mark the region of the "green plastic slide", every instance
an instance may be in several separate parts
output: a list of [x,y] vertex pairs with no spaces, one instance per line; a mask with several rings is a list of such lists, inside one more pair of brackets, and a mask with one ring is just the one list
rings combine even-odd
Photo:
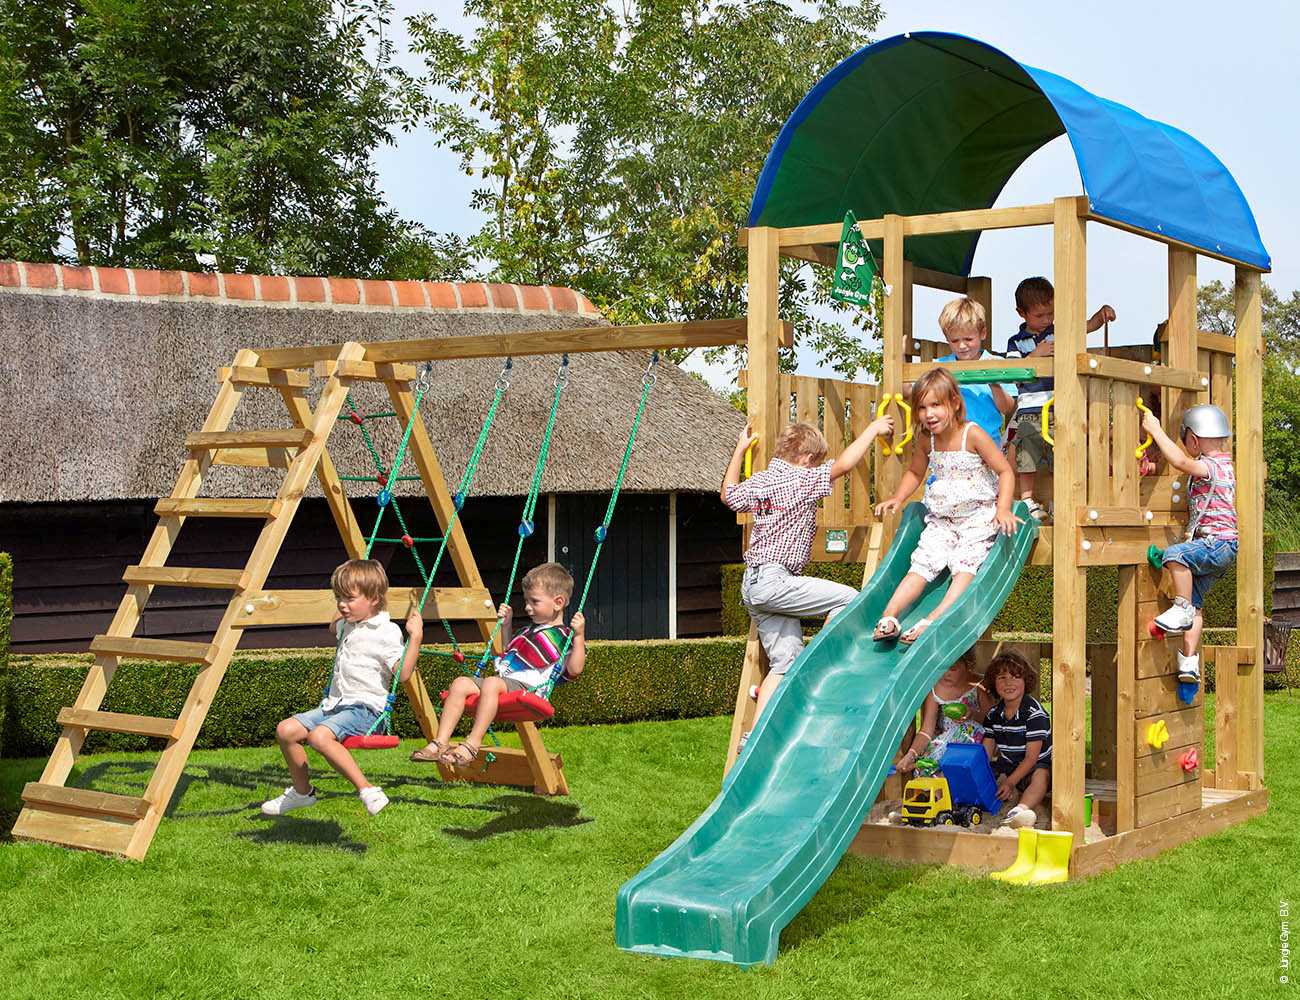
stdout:
[[[780,932],[802,909],[830,875],[860,827],[887,774],[893,752],[925,694],[954,660],[980,638],[1013,588],[1037,535],[1037,523],[1020,502],[1014,509],[1025,522],[1013,537],[1000,537],[975,580],[953,607],[912,645],[873,642],[870,636],[887,602],[907,570],[925,519],[922,504],[907,506],[892,547],[866,588],[815,637],[792,667],[713,802],[697,820],[651,864],[621,887],[617,901],[615,940],[621,949],[648,954],[716,960],[747,966],[775,961]],[[948,582],[946,574],[928,588],[901,626],[925,616],[941,599]]]

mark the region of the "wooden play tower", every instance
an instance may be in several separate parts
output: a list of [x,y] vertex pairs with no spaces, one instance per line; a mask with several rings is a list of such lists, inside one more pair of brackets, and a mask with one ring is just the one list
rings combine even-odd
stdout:
[[[1053,719],[1052,828],[1076,834],[1070,874],[1081,877],[1210,833],[1264,811],[1269,797],[1263,785],[1263,624],[1261,307],[1259,267],[1111,220],[1093,211],[1085,197],[1062,197],[1049,204],[881,218],[858,223],[865,237],[880,242],[887,295],[883,318],[883,378],[878,386],[783,375],[777,369],[777,284],[781,257],[833,264],[840,225],[748,229],[749,289],[748,408],[759,441],[756,468],[767,464],[769,444],[792,417],[822,424],[835,452],[874,415],[876,405],[931,368],[942,345],[913,339],[912,290],[919,285],[973,296],[991,313],[992,289],[989,279],[942,273],[913,265],[907,258],[908,239],[931,235],[1038,226],[1053,228],[1055,304],[1055,357],[949,364],[945,367],[1025,367],[1055,379],[1055,523],[1042,529],[1030,563],[1053,567],[1053,627],[1050,645]],[[1216,677],[1214,759],[1204,755],[1203,696],[1180,702],[1173,642],[1150,638],[1146,624],[1169,603],[1162,575],[1147,564],[1148,545],[1164,547],[1180,538],[1187,520],[1186,479],[1167,471],[1140,478],[1133,448],[1139,440],[1138,393],[1148,386],[1162,390],[1164,422],[1174,439],[1185,407],[1212,401],[1233,419],[1241,542],[1237,562],[1237,643],[1204,649]],[[1089,222],[1112,225],[1166,244],[1168,257],[1167,364],[1091,353],[1086,348],[1086,235]],[[867,824],[851,847],[859,854],[998,869],[1014,857],[1015,840],[959,831],[902,828]],[[869,578],[894,526],[872,521],[865,469],[822,506],[813,558],[862,560]],[[1196,268],[1199,253],[1236,266],[1236,337],[1230,338],[1197,331]],[[1118,567],[1117,643],[1088,643],[1087,573],[1102,565]],[[736,707],[735,735],[750,727],[753,704],[745,692],[763,676],[763,650],[752,633]],[[910,457],[891,453],[875,459],[874,497],[891,496]],[[1091,763],[1085,759],[1085,688],[1091,672]],[[1094,795],[1098,822],[1084,831],[1084,792]],[[1169,737],[1158,750],[1147,738],[1152,726],[1163,723]],[[1187,771],[1181,762],[1190,748],[1198,750],[1201,766]],[[842,533],[838,552],[827,552],[827,531]],[[979,651],[986,663],[997,644],[988,639]],[[1019,646],[1036,663],[1040,644]]]

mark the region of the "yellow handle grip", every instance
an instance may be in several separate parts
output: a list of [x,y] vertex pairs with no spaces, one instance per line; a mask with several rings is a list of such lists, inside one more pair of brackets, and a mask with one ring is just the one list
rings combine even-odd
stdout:
[[[1148,434],[1147,439],[1135,448],[1135,457],[1140,461],[1143,457],[1145,452],[1153,443],[1153,437]],[[1145,414],[1150,412],[1148,408],[1139,396],[1136,400],[1137,409]]]
[[895,403],[903,410],[904,418],[904,433],[893,446],[887,441],[882,442],[883,454],[888,455],[892,454],[901,456],[905,445],[912,439],[913,435],[911,416],[911,407],[906,403],[905,398],[901,393],[889,394],[885,392],[877,408],[877,418],[883,417],[891,403]]
[[1044,441],[1050,446],[1054,447],[1054,440],[1049,430],[1050,414],[1055,398],[1053,394],[1044,405],[1042,409],[1040,418],[1041,422],[1041,435]]
[[760,439],[756,437],[747,447],[744,455],[743,478],[749,479],[752,475],[753,449]]
[[894,447],[894,453],[901,456],[905,445],[913,438],[912,415],[912,409],[905,399],[904,395],[900,393],[895,393],[895,402],[904,412],[904,434]]

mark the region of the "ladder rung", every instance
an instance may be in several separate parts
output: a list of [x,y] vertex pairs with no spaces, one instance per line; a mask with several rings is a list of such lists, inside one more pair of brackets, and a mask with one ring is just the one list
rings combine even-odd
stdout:
[[150,805],[145,799],[65,786],[28,782],[22,791],[22,801],[31,806],[64,809],[84,814],[139,819],[144,817]]
[[180,726],[180,720],[63,707],[58,714],[57,721],[61,725],[166,739],[174,739]]
[[218,369],[218,381],[228,381],[234,385],[245,386],[285,387],[306,388],[310,383],[310,377],[306,372],[289,369],[272,369],[250,366],[223,367]]
[[32,804],[21,811],[12,831],[14,839],[47,842],[70,847],[119,855],[136,856],[128,854],[136,827],[136,821],[113,816],[80,814],[44,808]]
[[281,501],[274,499],[249,499],[195,498],[189,499],[163,498],[156,503],[154,512],[160,516],[202,516],[226,518],[272,518],[279,514]]
[[199,432],[188,434],[185,440],[186,448],[192,451],[215,450],[226,448],[304,448],[311,442],[312,434],[309,428],[289,428],[235,431]]
[[197,662],[207,664],[211,662],[211,644],[181,641],[99,635],[92,640],[89,648],[92,654],[183,662]]
[[244,570],[230,569],[132,565],[127,567],[123,575],[123,580],[129,583],[216,589],[240,589],[244,576]]

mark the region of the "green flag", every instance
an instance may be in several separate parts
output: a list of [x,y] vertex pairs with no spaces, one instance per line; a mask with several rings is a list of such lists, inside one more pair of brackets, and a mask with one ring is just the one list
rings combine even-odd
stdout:
[[872,302],[872,292],[876,269],[872,255],[864,237],[858,228],[852,211],[847,211],[844,219],[831,293],[833,299],[869,308]]

